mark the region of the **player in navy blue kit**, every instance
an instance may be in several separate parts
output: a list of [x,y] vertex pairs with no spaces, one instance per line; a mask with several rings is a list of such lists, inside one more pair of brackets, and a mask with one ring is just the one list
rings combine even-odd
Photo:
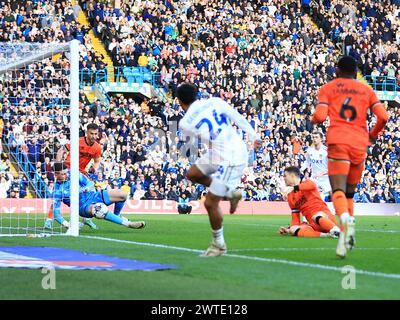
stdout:
[[[94,217],[100,219],[104,219],[108,221],[134,229],[140,229],[145,227],[145,221],[131,221],[125,217],[121,217],[120,213],[127,198],[125,191],[117,189],[118,190],[104,190],[97,192],[95,191],[93,182],[80,172],[79,177],[79,214],[81,217],[90,218]],[[61,203],[63,203],[70,207],[70,175],[68,167],[62,162],[54,163],[54,169],[56,181],[55,183],[53,195],[53,207],[54,219],[63,226],[69,228],[69,223],[60,213]],[[114,212],[109,211],[108,206],[116,203],[123,204],[118,206],[118,212]]]

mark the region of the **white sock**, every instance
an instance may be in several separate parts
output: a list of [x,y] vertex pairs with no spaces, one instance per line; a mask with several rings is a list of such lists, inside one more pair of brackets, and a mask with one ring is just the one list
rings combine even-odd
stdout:
[[123,221],[122,220],[122,225],[127,226],[129,226],[130,222],[130,220],[124,217],[121,217]]
[[339,232],[340,232],[340,228],[336,226],[334,226],[330,231],[331,234],[336,231]]
[[62,222],[62,226],[63,226],[67,228],[71,227],[70,226],[69,222],[65,220]]
[[347,224],[347,220],[348,220],[350,216],[348,212],[344,212],[340,217],[340,219],[343,224]]
[[218,246],[223,247],[225,244],[223,232],[223,227],[219,228],[221,229],[216,230],[212,230],[213,240],[214,244],[216,244]]
[[354,224],[355,223],[355,219],[354,216],[350,216],[348,219],[347,223],[353,223]]
[[330,236],[328,235],[330,234],[321,232],[320,235],[320,237],[325,238]]

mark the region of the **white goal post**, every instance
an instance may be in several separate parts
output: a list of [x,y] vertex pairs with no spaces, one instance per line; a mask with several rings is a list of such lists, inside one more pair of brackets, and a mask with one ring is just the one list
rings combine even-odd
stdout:
[[[0,200],[0,236],[37,236],[51,234],[61,234],[73,236],[79,235],[79,97],[79,40],[73,40],[68,43],[42,43],[0,42],[0,110],[3,110],[5,127],[1,137],[1,149],[6,156],[0,160],[8,166],[6,171],[0,172],[0,186],[2,190]],[[65,135],[65,139],[70,145],[70,180],[71,178],[69,217],[69,230],[55,225],[50,230],[43,228],[47,212],[37,212],[38,208],[31,208],[40,203],[48,202],[47,208],[51,206],[52,196],[45,183],[46,192],[39,188],[35,189],[35,185],[45,173],[39,172],[45,163],[36,164],[29,162],[28,146],[18,132],[12,132],[14,128],[25,130],[24,124],[18,124],[18,119],[28,119],[43,109],[46,119],[45,127],[50,128],[46,134],[46,144],[54,144],[51,149],[57,151],[56,139],[52,135],[56,136],[56,126],[52,126],[51,119],[57,118],[50,107],[43,108],[43,92],[48,88],[53,92],[46,99],[63,112],[62,116],[69,117],[69,127]],[[20,198],[16,193],[7,189],[14,180],[18,181],[23,180],[28,186],[27,196]],[[52,65],[52,60],[59,55],[63,56],[62,70],[56,70]],[[69,90],[68,96],[60,101],[69,101],[69,105],[58,106],[56,101],[62,99],[57,94],[57,90],[65,96]],[[19,212],[22,203],[31,203],[30,212]],[[16,153],[27,159],[23,165],[15,158]],[[15,155],[4,151],[14,147],[18,148]],[[41,120],[36,119],[31,126],[39,126]],[[35,139],[35,128],[30,135],[31,139]],[[9,141],[11,136],[16,140],[15,144]],[[27,111],[26,115],[20,112],[26,107]],[[45,85],[38,88],[38,82],[42,82]],[[19,146],[19,138],[25,143]],[[43,67],[50,68],[43,72]],[[31,94],[36,96],[32,100]],[[32,109],[36,109],[32,114]]]

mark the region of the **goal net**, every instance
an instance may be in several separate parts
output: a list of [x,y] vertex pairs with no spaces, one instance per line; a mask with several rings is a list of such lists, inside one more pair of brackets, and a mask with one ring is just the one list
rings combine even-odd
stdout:
[[[22,43],[8,42],[0,43],[0,155],[0,236],[43,236],[51,234],[64,234],[77,236],[79,232],[79,144],[79,42],[74,40],[69,43]],[[61,205],[61,215],[70,224],[60,225],[55,219],[52,208],[55,184],[54,163],[57,159],[57,153],[65,144],[70,144],[71,165],[69,171],[70,182],[62,195],[70,205]]]

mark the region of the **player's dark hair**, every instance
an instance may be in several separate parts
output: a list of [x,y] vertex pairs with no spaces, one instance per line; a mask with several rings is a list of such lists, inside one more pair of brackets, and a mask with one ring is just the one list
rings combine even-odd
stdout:
[[89,125],[88,123],[86,130],[98,130],[99,128],[99,126],[98,125],[94,123],[90,123]]
[[182,102],[187,105],[189,105],[194,102],[197,98],[198,91],[197,86],[188,83],[184,83],[180,85],[179,85],[176,90],[176,95],[178,99]]
[[355,74],[357,70],[357,63],[355,59],[353,57],[349,56],[343,56],[338,60],[337,65],[337,67],[343,72],[347,74]]
[[323,133],[319,131],[315,131],[311,134],[315,135],[319,135],[322,140],[323,138]]
[[296,175],[298,177],[300,177],[300,169],[298,167],[294,166],[289,166],[291,167],[287,167],[285,170],[285,172],[292,173]]
[[54,172],[60,172],[65,170],[68,169],[68,168],[64,162],[55,162],[53,166],[54,170]]

